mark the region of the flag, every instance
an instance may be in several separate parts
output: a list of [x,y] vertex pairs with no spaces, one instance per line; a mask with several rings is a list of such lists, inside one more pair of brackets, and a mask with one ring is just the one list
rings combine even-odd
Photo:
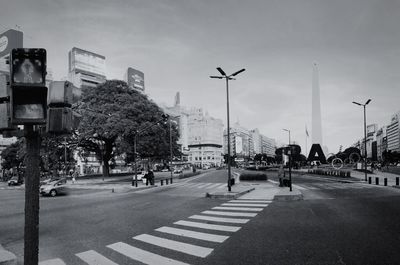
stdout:
[[305,127],[306,136],[309,137],[309,133],[308,132],[307,127]]

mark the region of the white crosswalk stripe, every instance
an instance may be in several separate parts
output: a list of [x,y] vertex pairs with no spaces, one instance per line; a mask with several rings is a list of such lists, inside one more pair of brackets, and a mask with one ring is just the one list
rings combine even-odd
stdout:
[[106,246],[132,259],[136,260],[145,264],[154,265],[158,265],[162,264],[169,265],[189,265],[186,263],[182,262],[159,255],[155,254],[154,253],[137,248],[122,242],[119,242]]
[[249,219],[231,218],[213,217],[209,216],[197,215],[193,215],[188,218],[194,219],[212,221],[217,222],[234,223],[238,223],[243,224],[248,222],[249,220]]
[[195,245],[176,241],[150,235],[146,234],[143,234],[133,237],[135,239],[141,241],[158,246],[169,249],[184,253],[203,258],[209,255],[213,250],[212,248],[208,248]]
[[160,232],[167,233],[180,236],[198,239],[213,242],[221,243],[225,241],[225,240],[229,238],[229,236],[225,236],[207,233],[198,232],[189,230],[175,228],[169,227],[164,226],[156,229],[155,230]]
[[216,206],[218,207],[213,207],[212,209],[222,210],[226,210],[243,211],[261,211],[264,209],[262,208],[254,208],[238,207],[224,207]]
[[77,256],[85,262],[90,265],[118,265],[118,264],[112,261],[93,250],[90,250],[88,251],[75,254]]
[[221,184],[216,188],[219,189],[227,188],[227,184]]
[[224,203],[221,205],[226,206],[239,206],[256,207],[265,207],[269,205],[270,204],[263,204],[257,203],[259,204],[251,203]]
[[222,184],[220,183],[213,183],[213,185],[208,186],[207,189],[211,189],[216,188]]
[[300,190],[305,190],[308,189],[301,186],[294,184],[291,185],[293,186],[291,187],[296,188]]
[[273,201],[269,200],[230,200],[229,203],[270,203]]
[[174,224],[193,227],[206,229],[213,230],[231,232],[235,232],[239,230],[240,230],[241,227],[233,226],[218,225],[203,223],[187,221],[180,220],[180,221],[175,222]]
[[55,259],[47,260],[37,263],[40,265],[66,265],[61,259],[57,258]]
[[209,210],[201,212],[204,214],[214,215],[227,216],[244,217],[254,217],[258,214],[257,213],[253,213],[235,212],[217,211],[207,211]]

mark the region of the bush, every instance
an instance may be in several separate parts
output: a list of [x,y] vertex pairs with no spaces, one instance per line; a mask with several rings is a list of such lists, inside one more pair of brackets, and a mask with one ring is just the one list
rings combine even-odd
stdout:
[[266,174],[265,173],[251,172],[245,172],[247,173],[242,173],[239,178],[242,181],[247,181],[262,180],[266,180],[268,179]]

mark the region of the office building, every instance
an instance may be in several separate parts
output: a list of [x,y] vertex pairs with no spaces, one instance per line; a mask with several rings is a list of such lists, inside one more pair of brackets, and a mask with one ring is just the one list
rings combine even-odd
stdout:
[[69,62],[69,81],[73,83],[75,86],[80,88],[85,87],[95,87],[99,84],[106,82],[106,75],[105,56],[100,55],[93,52],[88,51],[78,48],[74,47],[68,54]]
[[387,150],[389,151],[396,152],[400,152],[400,130],[399,125],[400,111],[392,116],[391,120],[389,125],[387,125],[387,132],[386,130],[387,138]]
[[222,120],[211,117],[208,113],[204,113],[202,108],[192,108],[187,112],[189,113],[188,120],[188,130],[189,154],[188,161],[193,164],[199,167],[206,167],[220,166],[223,161],[222,151],[223,143],[223,124]]

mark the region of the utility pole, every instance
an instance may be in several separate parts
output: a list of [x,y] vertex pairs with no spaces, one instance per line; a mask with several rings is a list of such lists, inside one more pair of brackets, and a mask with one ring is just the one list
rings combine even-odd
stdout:
[[24,264],[29,265],[38,265],[39,241],[39,197],[40,169],[39,171],[40,159],[39,151],[40,149],[40,136],[38,131],[34,131],[34,125],[25,125],[26,151],[25,193],[25,226],[24,231],[25,235],[24,240]]

